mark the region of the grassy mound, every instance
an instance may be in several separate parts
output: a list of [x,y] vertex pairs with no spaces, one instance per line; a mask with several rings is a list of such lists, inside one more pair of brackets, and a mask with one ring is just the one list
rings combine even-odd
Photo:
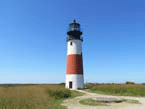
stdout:
[[109,106],[109,103],[120,103],[124,102],[134,104],[142,104],[137,100],[123,99],[122,100],[118,102],[119,101],[103,101],[105,100],[101,101],[94,100],[90,98],[87,99],[84,99],[79,101],[79,103],[83,104],[84,105],[100,106]]
[[99,106],[109,106],[107,104],[100,102],[96,102],[96,100],[93,100],[89,98],[90,99],[84,99],[79,101],[79,103],[84,104],[82,105],[86,105]]

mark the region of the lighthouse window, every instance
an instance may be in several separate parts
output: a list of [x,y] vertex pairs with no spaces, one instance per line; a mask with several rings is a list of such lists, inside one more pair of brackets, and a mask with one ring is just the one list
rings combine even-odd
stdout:
[[72,42],[70,42],[70,45],[72,45]]

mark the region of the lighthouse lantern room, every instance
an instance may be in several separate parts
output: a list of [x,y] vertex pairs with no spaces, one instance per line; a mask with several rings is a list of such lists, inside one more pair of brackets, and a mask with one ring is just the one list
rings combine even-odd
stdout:
[[83,70],[83,66],[82,49],[82,44],[83,40],[81,36],[82,34],[82,32],[80,30],[80,25],[78,22],[77,24],[75,20],[74,19],[73,23],[70,23],[69,28],[67,34],[68,35],[67,38],[67,60],[66,77],[66,82],[65,87],[68,88],[75,90],[79,89],[83,89],[84,87],[84,83]]

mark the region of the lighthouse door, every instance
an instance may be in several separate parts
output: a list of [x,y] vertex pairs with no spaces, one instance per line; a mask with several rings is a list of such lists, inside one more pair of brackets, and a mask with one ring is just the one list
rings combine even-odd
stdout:
[[72,81],[70,81],[69,84],[69,88],[72,88]]

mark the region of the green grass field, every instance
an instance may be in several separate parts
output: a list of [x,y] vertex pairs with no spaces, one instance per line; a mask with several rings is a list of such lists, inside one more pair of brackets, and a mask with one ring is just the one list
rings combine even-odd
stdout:
[[111,85],[107,84],[95,84],[97,85],[93,84],[86,84],[86,86],[89,90],[89,91],[97,93],[109,94],[114,95],[130,96],[140,96],[144,97],[145,95],[145,85],[137,84],[109,84]]
[[29,86],[20,86],[14,87],[10,86],[0,87],[0,109],[64,109],[66,108],[60,105],[64,99],[75,97],[84,94],[75,91],[71,91],[64,88],[64,85],[31,85]]

